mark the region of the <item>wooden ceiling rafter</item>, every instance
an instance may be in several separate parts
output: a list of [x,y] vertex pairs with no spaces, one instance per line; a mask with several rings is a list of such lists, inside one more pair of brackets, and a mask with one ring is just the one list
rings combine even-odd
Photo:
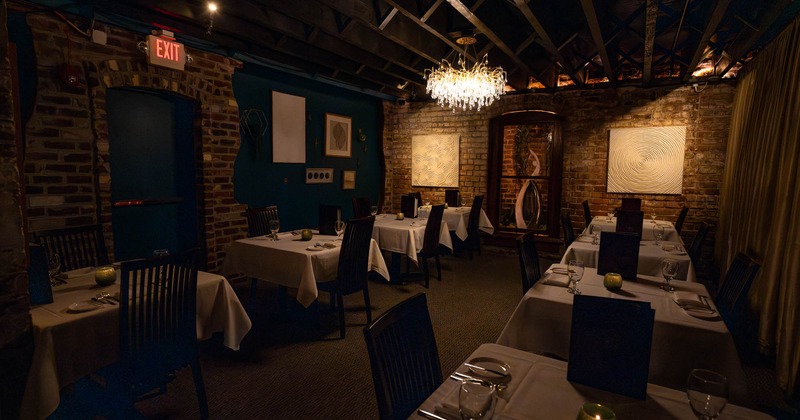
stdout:
[[[404,16],[413,22],[418,26],[437,38],[448,46],[453,50],[457,51],[472,61],[476,61],[477,57],[473,54],[470,53],[468,49],[463,47],[455,42],[445,33],[443,33],[427,23],[427,19],[424,20],[416,15],[413,11],[409,9],[407,4],[401,4],[401,0],[384,0],[388,4],[399,11]],[[428,11],[424,13],[429,17],[431,15],[427,15]]]
[[581,0],[581,5],[594,42],[595,47],[602,63],[602,68],[606,77],[611,84],[616,83],[616,77],[612,69],[612,64],[608,52],[604,38],[602,29],[599,22],[599,16],[593,0]]

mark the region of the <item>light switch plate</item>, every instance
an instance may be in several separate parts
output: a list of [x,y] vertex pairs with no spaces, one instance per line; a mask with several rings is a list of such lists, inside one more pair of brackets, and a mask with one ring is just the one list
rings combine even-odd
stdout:
[[325,183],[333,183],[333,168],[306,168],[306,184]]

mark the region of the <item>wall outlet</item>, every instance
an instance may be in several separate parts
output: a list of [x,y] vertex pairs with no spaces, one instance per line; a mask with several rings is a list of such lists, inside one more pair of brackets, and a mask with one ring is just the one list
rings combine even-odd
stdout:
[[333,183],[333,168],[306,168],[306,184],[329,183]]

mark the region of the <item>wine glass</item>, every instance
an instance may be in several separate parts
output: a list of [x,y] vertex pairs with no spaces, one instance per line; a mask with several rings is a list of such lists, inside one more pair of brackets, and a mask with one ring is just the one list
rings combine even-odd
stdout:
[[488,419],[492,417],[496,399],[495,387],[490,383],[486,381],[471,379],[466,379],[461,382],[459,397],[459,411],[463,420],[484,419]]
[[464,196],[460,195],[459,194],[459,199],[460,207],[464,207],[466,203]]
[[713,371],[702,369],[695,369],[691,371],[688,380],[686,390],[691,409],[697,418],[703,420],[714,419],[721,413],[727,402],[729,386],[728,380],[725,376]]
[[590,224],[590,234],[592,237],[592,244],[594,245],[598,245],[599,243],[599,236],[602,231],[602,227],[598,225]]
[[165,257],[169,255],[170,255],[169,250],[165,249],[155,249],[153,252],[153,256],[157,258]]
[[614,213],[608,211],[606,221],[611,224]]
[[661,288],[666,291],[672,291],[675,289],[670,286],[670,282],[674,277],[677,273],[678,261],[670,258],[667,258],[662,260],[661,268],[664,279],[664,283]]
[[581,279],[584,273],[584,264],[582,261],[574,260],[570,260],[568,264],[568,272],[570,281],[574,283],[574,288],[568,290],[569,293],[576,294],[581,294],[578,288],[578,283]]
[[55,286],[56,282],[55,277],[60,273],[61,267],[61,261],[60,257],[58,253],[52,253],[48,255],[47,264],[48,262],[48,273],[51,286]]
[[657,217],[656,211],[652,209],[651,214],[652,223],[656,224],[655,220]]
[[660,242],[663,238],[665,233],[665,227],[663,226],[655,225],[653,229],[654,234],[655,238],[655,244],[660,246]]
[[279,232],[280,228],[280,224],[279,220],[275,219],[273,219],[269,221],[269,227],[274,241],[275,241],[279,240],[277,236],[278,231]]
[[370,210],[370,214],[373,216],[377,215],[378,209],[379,208],[375,205],[372,205]]
[[341,236],[345,229],[345,222],[341,220],[337,220],[335,223],[334,228],[337,234],[337,240],[341,240]]

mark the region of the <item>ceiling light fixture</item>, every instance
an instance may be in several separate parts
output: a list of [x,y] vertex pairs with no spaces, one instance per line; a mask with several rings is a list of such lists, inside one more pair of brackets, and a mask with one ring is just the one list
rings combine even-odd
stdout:
[[[460,51],[454,65],[447,59],[456,54],[455,50],[441,61],[439,68],[426,70],[427,87],[426,91],[435,99],[440,106],[453,108],[454,113],[456,108],[464,110],[480,109],[491,104],[504,93],[504,89],[507,81],[507,73],[500,67],[490,67],[488,63],[488,54],[470,66],[468,58]],[[462,36],[456,40],[458,44],[465,46],[465,51],[471,47],[474,57],[476,40],[475,36]]]
[[212,2],[207,2],[207,6],[209,13],[209,21],[208,25],[206,29],[206,34],[210,34],[213,28],[214,22],[213,23],[214,15],[218,10],[218,7],[216,3]]

